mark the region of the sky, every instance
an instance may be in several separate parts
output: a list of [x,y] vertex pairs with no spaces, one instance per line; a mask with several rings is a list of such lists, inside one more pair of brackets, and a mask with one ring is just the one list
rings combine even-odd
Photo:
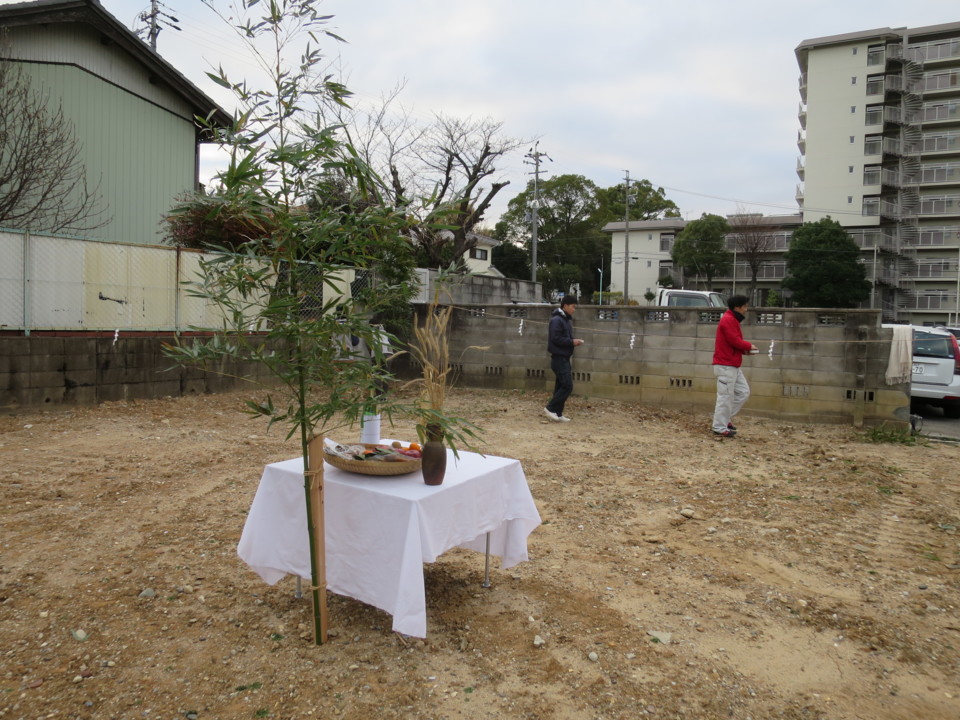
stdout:
[[[795,47],[806,39],[883,27],[914,27],[960,21],[960,5],[954,0],[807,0],[801,4],[762,0],[579,0],[322,0],[320,11],[333,16],[328,27],[347,42],[323,42],[321,48],[341,69],[357,104],[374,103],[402,83],[399,101],[412,116],[427,123],[437,111],[452,117],[502,121],[504,135],[524,141],[519,150],[499,164],[496,181],[509,180],[482,223],[492,228],[510,199],[523,190],[533,169],[523,158],[535,146],[550,157],[542,165],[544,177],[579,173],[602,187],[617,185],[628,175],[663,188],[688,220],[705,213],[729,214],[741,209],[768,214],[795,213],[799,92]],[[199,0],[164,0],[163,10],[178,18],[181,31],[162,30],[157,41],[160,54],[204,92],[231,111],[230,98],[204,74],[220,64],[232,73],[251,67],[241,43]],[[102,5],[127,27],[134,27],[151,0],[101,0]],[[222,157],[210,149],[202,154],[201,181],[216,173]]]

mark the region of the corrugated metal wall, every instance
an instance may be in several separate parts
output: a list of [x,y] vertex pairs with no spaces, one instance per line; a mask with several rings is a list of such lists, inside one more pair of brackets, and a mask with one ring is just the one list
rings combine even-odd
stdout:
[[148,244],[158,242],[161,217],[168,211],[178,194],[194,189],[196,168],[195,125],[189,108],[180,97],[162,85],[152,85],[146,70],[114,47],[101,44],[97,33],[83,26],[54,25],[45,27],[18,28],[11,35],[11,57],[30,60],[23,65],[37,88],[49,93],[51,104],[60,103],[82,144],[89,185],[100,185],[100,192],[107,201],[109,224],[86,234],[97,239]]

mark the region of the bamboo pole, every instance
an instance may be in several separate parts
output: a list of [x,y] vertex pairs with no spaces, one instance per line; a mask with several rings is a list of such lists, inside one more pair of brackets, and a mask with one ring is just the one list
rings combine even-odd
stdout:
[[311,588],[314,623],[314,640],[317,645],[323,644],[327,639],[328,617],[326,592],[325,534],[324,513],[323,472],[323,438],[321,434],[312,438],[308,444],[308,480],[307,485],[309,517],[308,522],[308,532],[311,543],[311,567],[312,577]]

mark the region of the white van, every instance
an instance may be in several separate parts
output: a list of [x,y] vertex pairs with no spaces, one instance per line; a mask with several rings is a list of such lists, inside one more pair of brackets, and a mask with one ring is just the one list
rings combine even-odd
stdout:
[[[960,346],[956,337],[947,329],[912,325],[913,337],[911,397],[915,402],[941,407],[946,418],[960,418]],[[883,328],[891,328],[896,326],[884,323]]]
[[658,306],[681,307],[709,307],[726,309],[726,303],[721,295],[714,292],[658,287],[653,303]]

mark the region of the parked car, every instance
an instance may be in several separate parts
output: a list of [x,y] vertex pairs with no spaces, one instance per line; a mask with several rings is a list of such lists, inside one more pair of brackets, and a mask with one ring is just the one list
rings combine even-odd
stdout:
[[[946,329],[911,325],[913,333],[911,401],[941,407],[946,418],[960,418],[960,345],[956,336]],[[890,328],[894,326],[885,324],[883,327]]]
[[939,326],[939,329],[943,329],[946,330],[955,336],[955,337],[960,338],[960,327],[953,327]]
[[726,309],[726,303],[721,294],[714,292],[658,287],[652,304],[659,306],[684,307],[709,307]]

